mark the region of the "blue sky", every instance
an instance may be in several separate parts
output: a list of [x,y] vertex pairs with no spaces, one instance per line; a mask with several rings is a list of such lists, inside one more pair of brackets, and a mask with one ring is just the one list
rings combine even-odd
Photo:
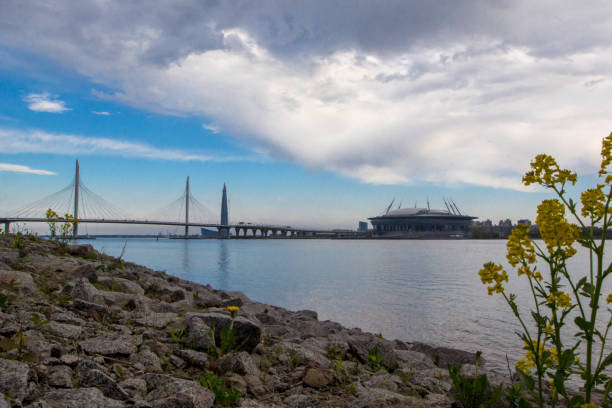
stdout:
[[228,183],[232,221],[269,222],[299,226],[353,228],[358,221],[381,213],[393,197],[404,206],[443,206],[443,197],[452,198],[463,211],[482,219],[535,218],[535,205],[549,194],[523,188],[519,181],[533,155],[546,151],[584,176],[575,192],[595,181],[601,139],[612,130],[611,97],[612,48],[610,43],[612,10],[607,2],[596,2],[586,11],[580,2],[568,2],[562,9],[553,2],[512,2],[501,7],[477,2],[363,2],[349,9],[341,2],[260,2],[256,8],[230,1],[211,5],[187,1],[151,5],[147,2],[57,2],[45,4],[7,1],[0,4],[0,157],[0,211],[5,213],[63,188],[73,180],[75,160],[80,160],[83,183],[129,216],[147,216],[182,195],[186,176],[190,176],[193,195],[210,210],[209,219],[218,217],[222,184]]

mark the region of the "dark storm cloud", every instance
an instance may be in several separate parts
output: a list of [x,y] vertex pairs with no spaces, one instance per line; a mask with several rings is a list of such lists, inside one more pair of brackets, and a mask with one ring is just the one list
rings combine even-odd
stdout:
[[417,46],[428,47],[480,38],[499,39],[509,44],[528,46],[534,54],[545,56],[557,55],[608,44],[610,31],[607,17],[612,10],[608,1],[590,1],[587,8],[584,2],[514,1],[392,0],[380,1],[367,0],[349,1],[332,0],[318,1],[206,1],[196,0],[174,1],[55,1],[5,1],[0,4],[0,41],[6,46],[21,46],[37,52],[69,56],[72,49],[102,58],[118,58],[128,53],[143,62],[165,64],[188,54],[223,47],[220,29],[242,28],[276,55],[309,54],[325,54],[348,48],[376,54],[401,53]]

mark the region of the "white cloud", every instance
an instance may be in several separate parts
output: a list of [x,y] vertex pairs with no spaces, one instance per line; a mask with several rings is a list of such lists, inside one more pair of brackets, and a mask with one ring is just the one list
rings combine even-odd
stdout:
[[21,130],[0,128],[0,144],[2,148],[2,153],[10,154],[25,153],[35,153],[69,155],[87,155],[94,154],[174,161],[197,161],[201,162],[216,161],[220,162],[228,161],[251,160],[247,158],[232,157],[215,154],[215,155],[200,154],[176,149],[159,148],[143,143],[107,138],[95,138],[76,135],[51,133],[37,130]]
[[[313,168],[332,170],[368,183],[393,184],[415,182],[446,184],[464,183],[491,187],[521,189],[520,177],[535,154],[546,152],[558,157],[562,165],[589,172],[596,168],[601,140],[612,128],[612,120],[607,109],[612,81],[600,81],[612,72],[612,48],[602,48],[596,53],[585,52],[559,58],[536,58],[525,48],[508,46],[495,41],[483,40],[441,48],[426,48],[385,58],[353,51],[338,52],[327,56],[310,58],[297,66],[277,58],[239,29],[224,32],[227,49],[194,53],[168,66],[145,66],[134,76],[114,72],[109,65],[109,74],[121,76],[122,90],[115,98],[140,107],[169,113],[200,114],[211,118],[228,133],[246,139],[259,150]],[[589,80],[594,86],[584,87]]]
[[91,111],[92,114],[98,115],[107,116],[111,115],[111,113],[106,111]]
[[220,127],[213,124],[202,124],[202,128],[209,131],[214,134],[216,134],[220,133]]
[[[227,134],[246,140],[254,151],[302,164],[308,168],[327,169],[369,183],[406,183],[469,184],[520,189],[520,177],[533,156],[544,151],[557,156],[561,165],[592,173],[597,166],[601,138],[612,130],[609,100],[612,90],[612,61],[610,3],[602,2],[587,8],[575,0],[559,8],[555,2],[514,2],[500,6],[476,1],[431,3],[391,2],[384,9],[374,2],[364,2],[353,8],[308,2],[299,7],[290,2],[261,1],[255,6],[236,7],[231,1],[200,7],[183,4],[169,12],[165,5],[150,6],[144,2],[113,3],[113,7],[100,8],[57,1],[52,8],[73,24],[59,24],[35,3],[9,8],[0,21],[27,21],[26,25],[0,25],[0,42],[52,58],[107,88],[97,95],[156,112],[204,117]],[[82,27],[82,15],[89,16],[86,34],[65,27]]]
[[24,97],[24,101],[28,103],[28,108],[33,111],[39,112],[58,113],[62,113],[66,111],[71,110],[65,106],[65,102],[54,98],[48,93],[31,93]]
[[56,175],[56,173],[51,171],[38,169],[33,169],[27,166],[5,163],[0,163],[0,171],[13,172],[17,172],[34,174],[41,175]]

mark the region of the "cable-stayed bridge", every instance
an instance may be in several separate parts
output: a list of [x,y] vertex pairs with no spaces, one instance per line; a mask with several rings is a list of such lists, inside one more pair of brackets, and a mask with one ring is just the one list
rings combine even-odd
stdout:
[[0,216],[0,223],[4,224],[6,232],[9,232],[11,223],[45,223],[51,221],[45,216],[48,209],[52,209],[60,215],[54,221],[59,222],[66,221],[61,214],[69,214],[78,219],[73,228],[73,237],[79,237],[78,227],[82,224],[104,224],[149,225],[184,227],[183,238],[189,238],[189,227],[217,229],[220,238],[266,238],[271,237],[284,238],[335,237],[347,232],[297,228],[279,225],[247,223],[243,222],[233,223],[229,222],[226,193],[224,185],[220,222],[214,222],[215,215],[191,194],[188,176],[183,194],[175,200],[154,212],[151,217],[144,218],[127,216],[111,203],[88,188],[81,179],[79,164],[77,160],[75,176],[71,183],[64,188],[23,207],[10,211],[7,216]]

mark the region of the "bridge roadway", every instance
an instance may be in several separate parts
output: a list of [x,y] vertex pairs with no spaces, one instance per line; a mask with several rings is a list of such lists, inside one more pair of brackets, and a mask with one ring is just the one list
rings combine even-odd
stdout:
[[[267,237],[288,237],[295,238],[318,237],[337,237],[341,235],[346,235],[349,231],[320,230],[295,228],[288,226],[282,226],[266,224],[239,223],[226,225],[210,223],[189,223],[170,221],[157,220],[117,219],[79,219],[78,224],[90,223],[93,224],[119,224],[142,225],[158,225],[171,226],[215,228],[220,232],[225,230],[230,231],[233,229],[237,238],[256,237],[266,238]],[[0,224],[4,223],[5,227],[5,231],[9,231],[11,223],[24,222],[28,223],[33,222],[42,222],[46,223],[51,220],[44,218],[4,217],[0,217]],[[59,218],[52,220],[59,223],[66,222],[64,218]],[[251,232],[250,236],[247,234]]]

